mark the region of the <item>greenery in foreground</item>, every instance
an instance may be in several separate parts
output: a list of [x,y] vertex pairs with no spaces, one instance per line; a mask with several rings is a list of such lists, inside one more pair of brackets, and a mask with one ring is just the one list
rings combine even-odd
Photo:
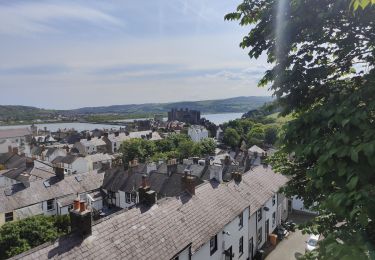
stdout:
[[181,160],[190,157],[198,156],[199,157],[214,154],[216,144],[214,140],[209,138],[205,139],[200,142],[193,142],[187,135],[179,134],[172,134],[161,140],[151,141],[153,140],[135,139],[131,139],[123,142],[120,148],[120,151],[123,155],[123,161],[126,167],[130,161],[137,159],[141,162],[163,160],[176,158]]
[[[307,207],[311,206],[321,214],[305,227],[306,232],[323,234],[324,240],[319,243],[319,249],[304,257],[314,259],[375,259],[375,159],[375,43],[375,8],[369,5],[370,1],[353,1],[368,3],[360,8],[354,4],[355,12],[350,8],[351,0],[325,0],[285,1],[285,8],[281,8],[283,1],[269,0],[245,0],[238,6],[237,11],[226,16],[227,20],[239,20],[242,27],[252,24],[249,34],[244,37],[240,47],[250,49],[249,54],[250,58],[257,58],[264,53],[273,67],[265,73],[259,85],[269,85],[281,104],[283,115],[293,113],[293,119],[285,124],[280,140],[281,146],[280,152],[274,157],[272,163],[275,170],[292,177],[284,193],[303,198]],[[277,9],[283,11],[277,14]]]
[[40,245],[46,242],[55,240],[59,237],[68,233],[69,231],[70,224],[68,215],[60,216],[49,216],[39,215],[17,221],[7,223],[0,227],[0,259],[6,259],[26,251],[32,248]]

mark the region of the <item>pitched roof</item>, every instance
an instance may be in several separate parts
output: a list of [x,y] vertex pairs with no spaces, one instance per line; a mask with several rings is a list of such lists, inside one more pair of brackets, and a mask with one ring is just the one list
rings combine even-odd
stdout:
[[[100,173],[92,172],[88,173],[66,176],[63,180],[59,180],[55,175],[46,180],[41,180],[30,182],[30,187],[25,188],[23,184],[17,184],[4,188],[0,188],[0,212],[8,212],[16,209],[21,208],[54,198],[64,197],[65,196],[94,190],[100,188],[103,182],[104,174]],[[75,178],[82,175],[82,179],[79,181]],[[49,186],[45,186],[45,182],[48,182]]]
[[261,148],[255,145],[251,146],[253,147],[250,147],[248,151],[251,152],[256,152],[260,154],[265,153],[265,151]]
[[21,137],[29,135],[31,135],[31,130],[30,132],[29,128],[16,128],[14,129],[4,129],[0,130],[0,139],[9,138]]
[[193,254],[214,235],[221,231],[225,225],[237,217],[240,212],[250,206],[250,213],[254,212],[268,200],[282,186],[287,182],[287,178],[279,174],[275,174],[270,168],[256,167],[253,171],[247,172],[240,183],[231,182],[222,184],[214,183],[206,183],[197,188],[195,197],[184,192],[180,197],[163,199],[149,209],[141,207],[136,208],[116,214],[93,226],[92,235],[84,241],[73,235],[64,237],[55,242],[46,244],[38,248],[15,257],[15,259],[45,259],[49,258],[66,259],[88,258],[97,259],[170,259],[191,243],[191,249]]

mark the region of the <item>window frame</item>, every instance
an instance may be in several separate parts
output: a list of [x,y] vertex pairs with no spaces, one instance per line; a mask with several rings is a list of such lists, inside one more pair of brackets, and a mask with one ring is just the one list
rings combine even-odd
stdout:
[[[47,211],[50,211],[55,210],[55,199],[51,199],[46,201],[47,207],[46,206]],[[52,205],[52,208],[49,207]],[[50,203],[52,204],[49,204]]]
[[276,194],[274,194],[272,198],[272,205],[273,207],[276,203]]
[[262,243],[262,236],[263,238],[262,230],[263,232],[262,227],[260,227],[258,228],[257,239],[257,244],[260,245],[258,244]]
[[258,208],[257,215],[257,220],[258,222],[262,220],[262,206],[259,210]]
[[239,240],[239,257],[242,256],[244,250],[243,249],[243,236],[241,236]]
[[6,212],[4,215],[5,224],[7,222],[10,222],[14,220],[14,215],[13,211],[9,212]]
[[243,226],[243,212],[241,212],[238,217],[239,217],[239,228],[240,230]]
[[125,200],[127,204],[130,204],[131,202],[131,193],[126,192],[125,195]]
[[[210,256],[211,256],[216,252],[218,248],[217,243],[218,245],[217,240],[217,235],[216,235],[212,237],[211,236],[210,243]],[[213,241],[213,246],[212,244]]]

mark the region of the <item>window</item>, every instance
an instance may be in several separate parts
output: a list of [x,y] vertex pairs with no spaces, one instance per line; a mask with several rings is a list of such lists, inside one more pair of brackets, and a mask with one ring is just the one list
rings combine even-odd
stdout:
[[273,212],[272,217],[272,225],[274,228],[276,221],[276,212]]
[[262,241],[262,228],[261,226],[258,230],[258,235],[257,233],[258,237],[258,246]]
[[258,223],[262,218],[262,208],[260,208],[257,212],[257,217]]
[[7,212],[9,213],[5,213],[5,222],[8,222],[13,221],[13,212]]
[[125,193],[126,201],[127,204],[130,204],[131,198],[131,194],[129,193]]
[[239,255],[241,256],[243,253],[243,235],[239,240]]
[[55,206],[54,199],[50,199],[52,200],[48,200],[47,203],[47,211],[50,211],[55,209]]
[[241,214],[239,216],[239,228],[241,229],[243,226],[243,212],[241,212]]
[[217,235],[213,236],[210,240],[210,255],[213,255],[217,250]]
[[134,193],[130,193],[131,197],[131,202],[135,203],[136,201],[136,196],[137,196],[135,192]]
[[272,200],[272,206],[274,206],[276,202],[276,195],[273,195]]

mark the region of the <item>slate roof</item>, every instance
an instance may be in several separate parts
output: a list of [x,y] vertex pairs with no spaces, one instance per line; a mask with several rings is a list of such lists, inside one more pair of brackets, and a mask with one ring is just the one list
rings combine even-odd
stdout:
[[21,156],[17,154],[11,153],[3,153],[5,154],[0,154],[0,164],[4,165],[5,167],[9,169],[18,168],[24,166],[26,162],[26,158]]
[[79,156],[69,154],[68,155],[64,157],[61,161],[63,163],[70,164],[74,162],[78,157]]
[[[21,208],[54,198],[64,197],[65,196],[95,190],[100,188],[103,182],[104,177],[104,173],[89,172],[91,173],[78,174],[64,177],[64,180],[59,180],[55,175],[46,180],[41,180],[30,182],[30,187],[25,188],[23,184],[16,184],[9,187],[0,188],[0,212],[8,212],[16,209]],[[77,181],[76,176],[82,176],[82,181]],[[47,181],[51,185],[47,188],[44,183]],[[11,192],[9,196],[5,194]]]
[[64,156],[57,156],[53,161],[52,159],[52,164],[57,164],[62,162],[64,158]]
[[275,174],[271,169],[260,166],[246,173],[240,183],[231,182],[222,184],[214,183],[206,183],[197,188],[195,197],[184,192],[179,198],[169,198],[161,200],[155,205],[149,209],[139,207],[116,214],[93,226],[92,235],[83,241],[74,235],[61,238],[55,242],[46,244],[17,256],[14,259],[119,259],[170,259],[191,243],[191,250],[193,254],[214,235],[221,231],[226,225],[237,217],[239,213],[250,206],[251,215],[270,198],[281,187],[286,184],[287,178],[279,174]]
[[4,129],[0,130],[0,139],[9,138],[22,137],[24,136],[31,135],[31,131],[27,128],[18,128],[14,129]]
[[251,146],[253,147],[250,147],[248,151],[251,152],[257,152],[259,154],[265,153],[265,151],[261,148],[255,145]]

